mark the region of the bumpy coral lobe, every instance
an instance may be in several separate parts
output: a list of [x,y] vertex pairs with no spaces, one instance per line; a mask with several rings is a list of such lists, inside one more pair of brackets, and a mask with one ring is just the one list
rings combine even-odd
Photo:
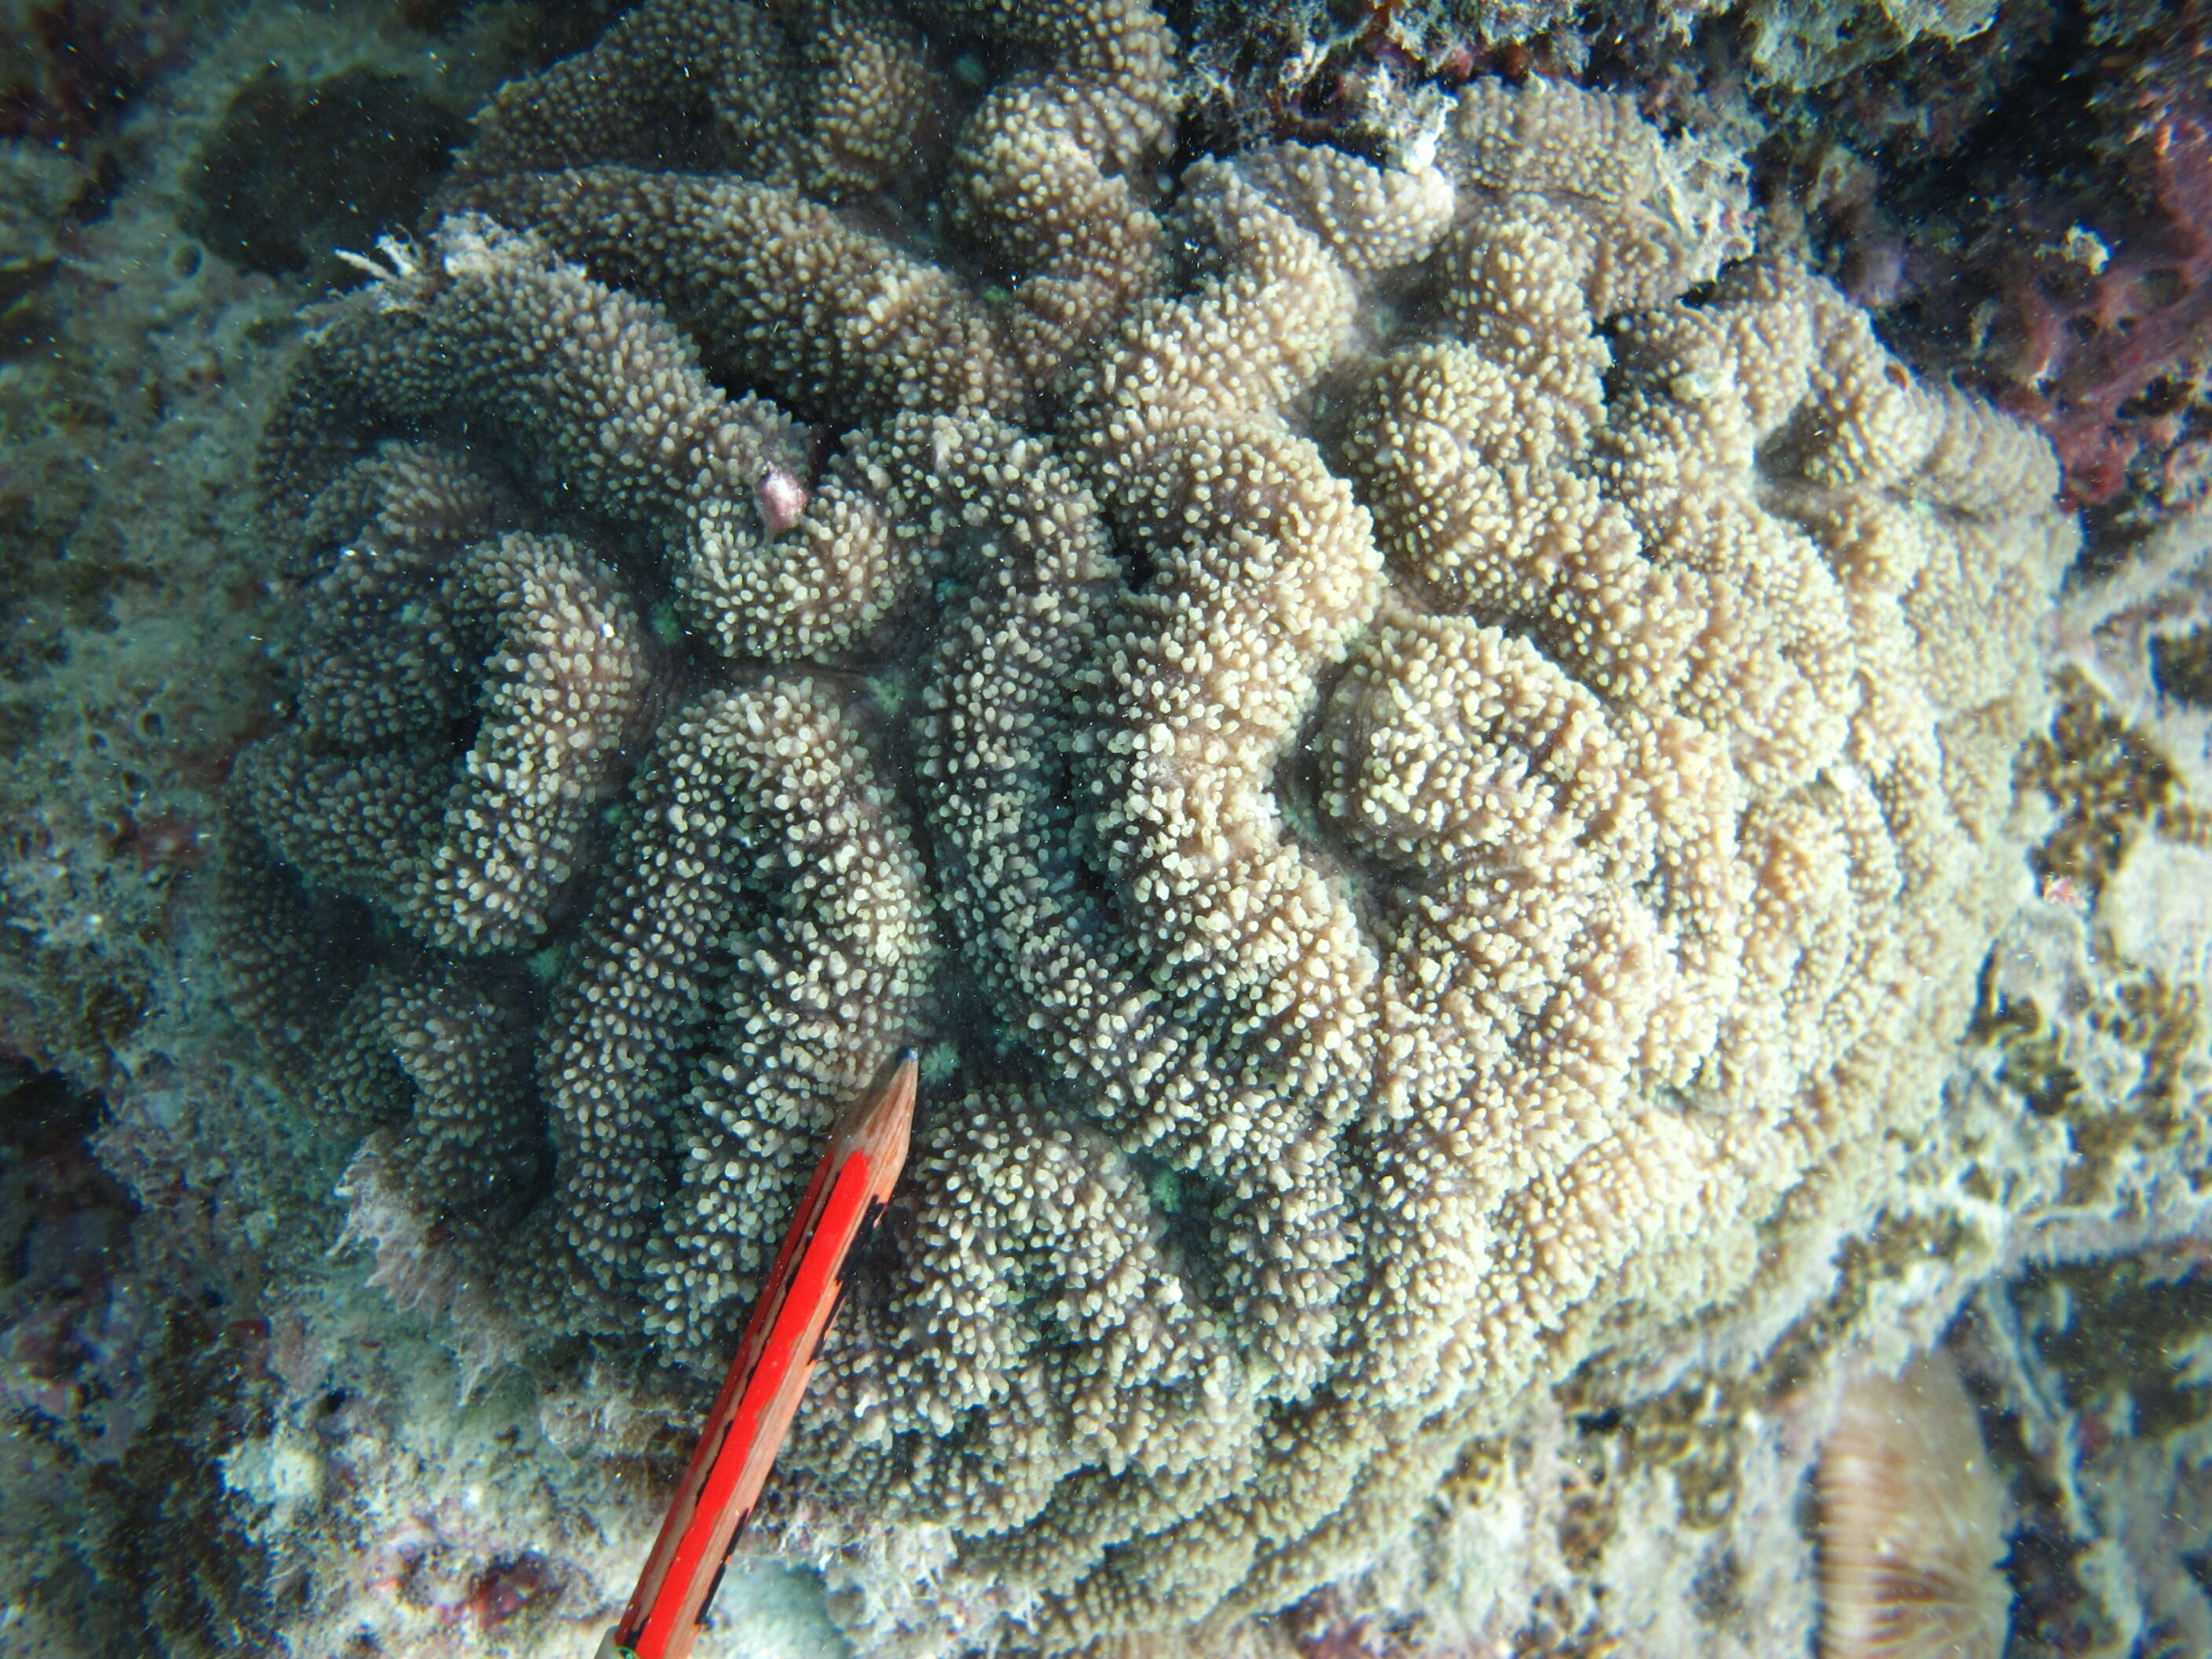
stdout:
[[[916,35],[890,13],[654,1],[584,58],[501,95],[429,240],[329,316],[268,453],[271,501],[306,517],[313,551],[299,720],[250,767],[232,884],[319,938],[375,934],[375,964],[335,1013],[248,963],[246,1006],[295,1049],[333,1031],[305,1089],[342,1128],[388,1121],[416,1203],[501,1218],[458,1230],[537,1332],[589,1332],[712,1370],[829,1116],[905,1040],[951,1035],[957,1075],[928,1099],[889,1272],[851,1298],[793,1450],[836,1493],[953,1527],[969,1556],[1038,1596],[1024,1639],[1052,1649],[1279,1607],[1367,1557],[1471,1437],[1606,1343],[1638,1343],[1745,1295],[1878,1182],[1885,1140],[1936,1109],[1923,1084],[2016,869],[2008,769],[2039,700],[2033,629],[2069,544],[2045,447],[1978,404],[1911,382],[1832,289],[1787,266],[1737,264],[1740,201],[1618,102],[1560,88],[1469,88],[1428,163],[1397,168],[1291,144],[1188,167],[1164,216],[1148,179],[1171,117],[1165,30],[1127,1],[933,11],[1003,42],[1017,64],[969,112],[933,179],[945,246],[915,236],[896,171],[932,78]],[[866,85],[820,75],[828,41],[902,66]],[[552,780],[557,834],[520,803],[516,775]],[[664,654],[635,620],[668,603],[683,636]]]

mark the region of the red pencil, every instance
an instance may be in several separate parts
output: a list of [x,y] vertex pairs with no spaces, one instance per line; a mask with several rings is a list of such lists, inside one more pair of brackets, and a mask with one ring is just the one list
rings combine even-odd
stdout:
[[686,1659],[735,1543],[762,1491],[812,1371],[820,1338],[836,1312],[850,1253],[868,1236],[894,1188],[906,1156],[917,1086],[917,1060],[908,1050],[884,1088],[860,1100],[838,1120],[753,1310],[748,1326],[623,1619],[602,1640],[598,1659]]

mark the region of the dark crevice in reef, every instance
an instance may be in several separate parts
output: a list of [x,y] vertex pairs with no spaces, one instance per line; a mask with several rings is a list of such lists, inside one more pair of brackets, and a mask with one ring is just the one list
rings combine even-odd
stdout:
[[[72,1090],[63,1079],[14,1060],[0,1060],[0,1310],[11,1320],[21,1316],[19,1296],[37,1294],[52,1254],[43,1246],[42,1232],[89,1215],[113,1214],[126,1221],[136,1207],[120,1186],[94,1161],[86,1142],[100,1123],[102,1108],[98,1097]],[[95,1251],[105,1252],[104,1231],[94,1227],[87,1240]],[[73,1275],[70,1264],[63,1262],[55,1270],[64,1282]]]
[[305,84],[273,68],[238,92],[220,128],[196,159],[184,228],[223,257],[270,274],[306,270],[320,280],[336,282],[347,271],[337,251],[365,251],[389,229],[413,222],[467,131],[461,112],[432,99],[407,79],[361,69]]
[[2200,628],[2178,638],[2161,636],[2154,638],[2150,646],[2152,672],[2159,689],[2166,696],[2198,708],[2212,708],[2212,628]]
[[[65,1528],[35,1586],[40,1611],[91,1653],[192,1658],[274,1647],[264,1603],[269,1564],[231,1516],[219,1457],[266,1426],[266,1322],[228,1316],[233,1299],[211,1284],[191,1282],[189,1263],[149,1261],[137,1201],[97,1163],[89,1141],[105,1115],[101,1101],[19,1060],[0,1060],[0,1323],[12,1364],[6,1416],[24,1489],[9,1491],[9,1505],[52,1511]],[[149,1289],[159,1285],[160,1317],[144,1312]]]

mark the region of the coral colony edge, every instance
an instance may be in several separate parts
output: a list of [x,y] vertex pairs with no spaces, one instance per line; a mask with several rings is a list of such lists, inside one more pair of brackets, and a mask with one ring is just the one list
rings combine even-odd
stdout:
[[[1747,105],[1589,71],[1557,17],[1465,25],[1539,47],[1492,64],[1363,36],[1328,106],[1255,92],[1214,14],[1119,0],[646,0],[594,29],[514,47],[487,7],[472,122],[250,3],[195,68],[138,68],[192,148],[130,152],[110,221],[241,225],[250,135],[323,118],[422,137],[419,196],[345,232],[268,223],[164,276],[180,296],[155,354],[205,325],[205,361],[83,486],[155,573],[8,670],[21,745],[0,1003],[11,1114],[67,1123],[63,1079],[104,1103],[68,1132],[9,1130],[9,1531],[46,1590],[0,1580],[0,1651],[586,1655],[619,1608],[830,1125],[911,1048],[922,1074],[904,1181],[866,1247],[701,1654],[1362,1656],[2174,1652],[2212,1633],[2183,1566],[2212,1542],[2201,1409],[2212,967],[2212,527],[2179,510],[2192,423],[2165,319],[2092,393],[2051,370],[2034,398],[1904,349],[1919,326],[1790,221]],[[1861,40],[1762,9],[1735,44],[1768,88],[1827,88]],[[2112,1311],[2158,1338],[2161,1384],[2096,1371]],[[1965,43],[1990,18],[1891,13],[1897,38]],[[2167,1517],[2164,1532],[2082,1495],[2093,1463]],[[115,463],[167,452],[210,482],[195,520],[177,482]],[[108,692],[154,676],[131,736],[111,739]],[[329,95],[296,97],[247,64],[317,66]],[[2161,180],[2199,164],[2166,107]],[[88,823],[128,772],[128,832]]]

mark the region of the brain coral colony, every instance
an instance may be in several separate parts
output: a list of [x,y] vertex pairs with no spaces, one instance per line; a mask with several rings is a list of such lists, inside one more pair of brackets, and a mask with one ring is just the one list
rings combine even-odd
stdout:
[[238,1001],[280,1051],[301,1106],[362,1143],[349,1182],[364,1227],[413,1216],[463,1342],[617,1377],[717,1370],[830,1115],[906,1042],[932,1059],[902,1222],[836,1329],[787,1463],[819,1498],[944,1527],[1005,1595],[963,1637],[1049,1652],[1276,1610],[1373,1557],[1468,1444],[1588,1358],[1772,1307],[1878,1195],[1888,1142],[1936,1113],[1936,1082],[2023,864],[2010,823],[2012,756],[2046,709],[2037,630],[2073,541],[2045,443],[1954,391],[1915,381],[1825,281],[1750,253],[1740,182],[1620,100],[1546,82],[1470,85],[1384,160],[1289,143],[1168,167],[1173,40],[1139,0],[943,0],[916,18],[865,5],[649,0],[588,50],[497,99],[428,228],[323,313],[262,458],[267,504],[301,596],[293,716],[241,764],[227,853]]

